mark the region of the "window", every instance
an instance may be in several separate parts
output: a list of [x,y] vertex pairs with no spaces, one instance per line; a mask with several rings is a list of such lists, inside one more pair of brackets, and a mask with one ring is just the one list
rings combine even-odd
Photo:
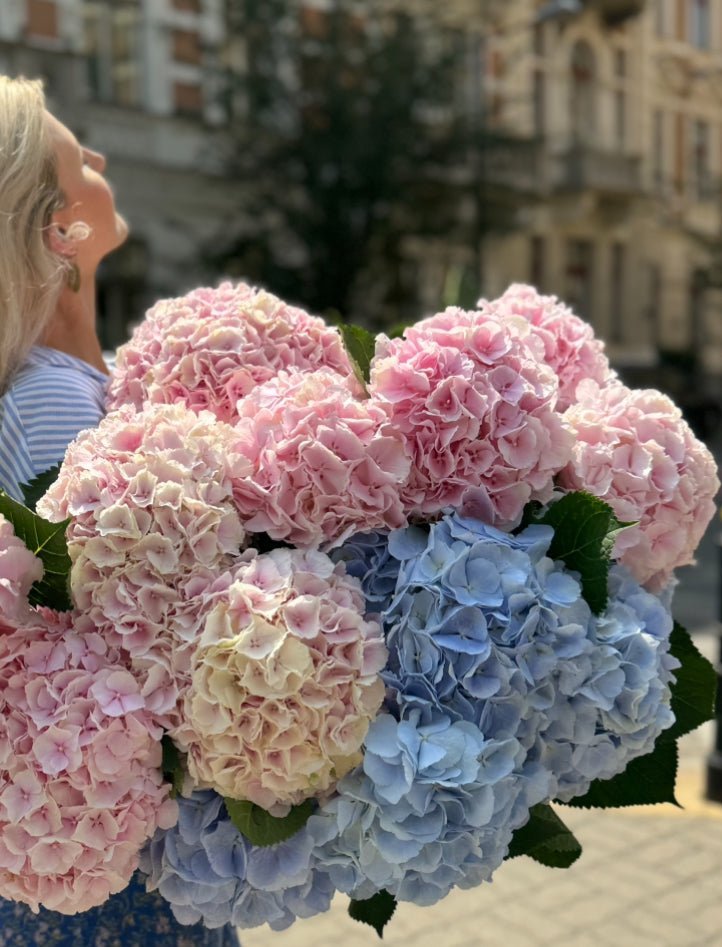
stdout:
[[610,274],[610,301],[609,340],[613,343],[621,343],[624,339],[624,311],[625,245],[616,241],[611,247]]
[[535,135],[542,137],[545,135],[546,127],[546,78],[543,69],[536,68],[533,74],[533,108],[534,130]]
[[692,160],[694,197],[700,201],[705,200],[710,191],[709,138],[710,139],[708,123],[696,119],[692,125]]
[[591,321],[592,313],[593,279],[593,245],[591,241],[582,239],[573,239],[568,242],[566,257],[566,287],[565,298],[578,315]]
[[653,183],[655,188],[660,191],[663,187],[665,182],[665,128],[664,113],[658,109],[654,114],[653,118],[652,141],[651,151]]
[[128,107],[141,105],[140,41],[140,0],[125,0],[111,7],[103,2],[87,2],[84,7],[85,29],[85,50],[90,90],[95,99]]
[[546,262],[546,247],[544,237],[536,235],[531,237],[530,242],[530,256],[529,277],[531,284],[538,289],[542,289],[545,284]]
[[180,30],[174,30],[172,34],[173,44],[173,58],[175,61],[194,65],[200,65],[202,61],[202,52],[200,38],[198,31]]
[[29,36],[53,39],[58,38],[58,10],[54,0],[29,0],[27,7],[27,32]]
[[668,35],[669,29],[669,0],[656,0],[655,8],[655,29],[657,36],[664,37]]
[[677,191],[681,194],[684,190],[686,175],[686,167],[687,163],[686,158],[686,117],[683,113],[679,113],[675,116],[674,137],[674,184]]
[[616,49],[614,55],[614,74],[617,79],[624,79],[627,75],[627,55],[625,50],[621,49]]
[[575,142],[592,143],[596,135],[597,119],[596,61],[592,49],[586,42],[580,41],[573,48],[571,60],[571,76],[570,74],[572,135]]
[[188,115],[196,115],[202,112],[203,108],[203,95],[201,87],[195,83],[182,82],[176,81],[173,86],[174,100],[174,104],[176,112]]
[[705,49],[710,47],[710,7],[709,0],[690,0],[690,25],[689,38],[691,43],[697,47]]
[[655,347],[659,348],[661,339],[662,309],[663,300],[662,293],[662,274],[661,267],[655,263],[648,266],[648,319],[651,337]]
[[619,149],[624,149],[626,142],[626,93],[624,89],[617,89],[614,93],[614,123],[615,143]]

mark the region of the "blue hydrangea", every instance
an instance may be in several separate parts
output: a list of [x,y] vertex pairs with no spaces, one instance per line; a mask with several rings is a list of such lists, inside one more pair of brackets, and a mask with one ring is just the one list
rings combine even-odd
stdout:
[[541,736],[543,762],[552,770],[557,781],[557,797],[563,800],[585,793],[593,780],[610,778],[623,771],[632,760],[651,752],[659,735],[673,723],[670,688],[678,663],[669,652],[669,639],[673,624],[668,608],[659,598],[641,588],[622,566],[614,566],[610,571],[608,608],[593,624],[591,666],[582,679],[565,678],[560,674],[558,699],[548,715],[549,722]]
[[388,606],[395,590],[399,569],[399,562],[390,554],[388,546],[388,534],[374,531],[354,535],[341,546],[328,553],[334,562],[345,562],[347,573],[360,580],[365,598],[368,604],[368,614],[382,613]]
[[399,721],[382,714],[371,726],[363,764],[339,783],[336,794],[309,820],[308,829],[315,841],[314,860],[328,874],[335,888],[357,898],[367,898],[383,888],[399,899],[425,905],[436,902],[456,886],[469,887],[488,879],[504,858],[514,830],[528,820],[529,807],[549,795],[549,777],[540,765],[525,765],[523,750],[515,739],[485,740],[478,728],[466,721],[454,721],[435,712],[425,716],[418,708]]
[[158,832],[142,852],[140,868],[148,877],[148,889],[157,889],[170,904],[174,915],[180,923],[193,924],[201,920],[208,928],[217,928],[229,923],[242,928],[253,927],[266,923],[278,930],[286,928],[298,917],[309,917],[328,910],[334,892],[328,874],[315,871],[312,862],[313,838],[305,828],[283,843],[263,848],[251,845],[233,825],[227,814],[221,797],[207,789],[179,799],[179,820],[174,828]]

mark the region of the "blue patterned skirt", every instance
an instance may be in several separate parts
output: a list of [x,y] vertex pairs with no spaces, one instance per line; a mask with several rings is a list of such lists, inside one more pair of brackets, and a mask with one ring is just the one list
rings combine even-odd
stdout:
[[23,904],[0,899],[0,947],[240,947],[235,930],[229,926],[216,930],[208,930],[200,924],[191,926],[181,925],[174,919],[168,904],[157,892],[148,893],[137,874],[125,890],[113,896],[103,905],[78,915],[68,916],[42,909],[36,916]]

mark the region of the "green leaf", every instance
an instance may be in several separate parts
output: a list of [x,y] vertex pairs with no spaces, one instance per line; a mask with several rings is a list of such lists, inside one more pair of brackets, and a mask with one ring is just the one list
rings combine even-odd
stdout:
[[58,463],[29,481],[27,484],[20,485],[25,505],[34,512],[38,501],[57,480],[62,464]]
[[674,671],[676,681],[671,687],[672,697],[671,708],[675,717],[675,724],[661,735],[660,740],[665,742],[674,741],[714,717],[714,709],[717,681],[715,671],[709,661],[700,654],[688,632],[679,624],[675,622],[670,641],[670,653],[681,662],[681,667]]
[[632,524],[619,522],[610,506],[598,498],[583,492],[574,492],[567,495],[551,506],[543,516],[535,521],[553,526],[555,531],[548,555],[553,559],[563,561],[568,568],[579,573],[584,597],[594,613],[599,615],[606,608],[608,597],[608,577],[611,553],[618,533]]
[[408,324],[400,323],[394,325],[390,328],[386,330],[385,334],[391,339],[399,338],[403,336],[404,333],[409,326]]
[[370,376],[370,365],[375,353],[376,340],[374,335],[367,330],[359,326],[343,323],[339,323],[338,327],[353,367],[364,386],[368,383]]
[[31,587],[29,600],[32,605],[47,606],[59,611],[64,611],[72,608],[69,590],[69,577],[71,565],[65,534],[69,519],[59,523],[52,523],[41,518],[35,513],[0,490],[0,512],[12,523],[16,536],[22,540],[30,551],[40,558],[44,567],[43,577]]
[[172,787],[171,793],[171,797],[175,798],[181,793],[184,779],[184,768],[181,754],[168,734],[164,734],[161,741],[162,749],[162,771],[165,781],[170,783]]
[[538,501],[530,501],[525,506],[522,513],[522,519],[519,525],[513,532],[516,534],[522,531],[529,526],[540,522],[543,515],[544,506]]
[[668,802],[678,806],[675,796],[675,785],[677,769],[677,743],[659,740],[652,753],[632,761],[622,773],[611,779],[594,781],[586,795],[574,798],[564,805],[587,808],[613,808],[640,805],[651,805]]
[[383,935],[383,931],[393,915],[397,906],[397,901],[388,891],[381,891],[369,899],[359,900],[350,900],[348,911],[351,918],[366,924],[374,928],[381,939]]
[[224,797],[226,809],[231,820],[236,827],[252,844],[262,847],[274,845],[291,837],[303,827],[315,808],[312,800],[307,800],[291,809],[286,817],[278,818],[271,815],[264,809],[248,801],[240,801]]
[[526,855],[549,867],[558,868],[568,868],[581,856],[582,848],[577,839],[552,808],[547,804],[539,804],[531,808],[529,821],[514,833],[507,858]]

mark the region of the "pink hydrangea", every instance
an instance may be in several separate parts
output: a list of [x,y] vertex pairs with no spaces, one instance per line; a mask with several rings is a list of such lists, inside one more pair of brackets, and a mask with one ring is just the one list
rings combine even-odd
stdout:
[[281,373],[238,402],[239,419],[236,429],[239,441],[237,448],[246,461],[246,475],[236,478],[234,497],[247,531],[266,532],[275,540],[286,540],[298,546],[338,543],[355,531],[400,527],[406,522],[399,495],[411,467],[401,434],[390,425],[386,406],[356,397],[355,384],[332,372],[323,370],[311,373]]
[[13,526],[4,516],[0,515],[0,635],[7,632],[31,619],[31,609],[28,599],[31,586],[42,578],[44,570],[41,560],[35,556],[15,534]]
[[178,810],[161,775],[161,735],[144,706],[137,682],[121,663],[119,652],[109,647],[85,616],[36,615],[36,624],[0,638],[0,896],[27,904],[36,912],[40,906],[67,914],[79,913],[102,903],[112,894],[125,888],[138,864],[139,850],[156,829],[173,827]]
[[207,411],[197,415],[180,404],[151,406],[139,413],[129,406],[107,416],[97,429],[86,431],[69,447],[59,478],[38,504],[38,513],[54,522],[73,517],[66,533],[72,562],[71,587],[77,608],[86,611],[109,643],[123,647],[131,657],[134,671],[143,682],[143,697],[164,725],[172,725],[190,666],[190,654],[203,619],[204,598],[232,562],[245,537],[232,497],[233,478],[243,471],[243,459],[233,455],[234,431]]
[[654,390],[631,390],[618,383],[602,389],[592,381],[578,386],[579,403],[568,410],[565,416],[576,437],[571,461],[559,478],[564,488],[585,490],[607,501],[621,521],[638,523],[619,534],[614,552],[631,570],[639,582],[654,591],[660,591],[670,580],[674,569],[693,562],[694,553],[715,510],[714,498],[719,486],[715,462],[709,451],[694,435],[678,409],[669,398]]
[[402,433],[412,457],[412,469],[402,497],[406,510],[412,515],[428,516],[448,507],[458,507],[494,526],[516,525],[526,503],[532,499],[546,500],[551,496],[554,475],[569,462],[571,439],[556,409],[558,387],[555,375],[545,362],[542,344],[525,319],[498,315],[491,311],[471,312],[450,308],[406,330],[403,339],[380,339],[371,372],[371,403],[383,406],[390,414],[392,429]]
[[132,404],[139,408],[145,403],[182,403],[194,410],[209,409],[222,421],[233,421],[238,399],[283,369],[314,370],[325,366],[342,374],[351,374],[351,368],[338,331],[329,327],[320,319],[289,305],[270,293],[241,283],[237,285],[226,282],[215,289],[199,288],[182,297],[159,301],[149,312],[128,343],[120,348],[109,389],[108,408],[113,409],[125,404]]
[[479,302],[504,318],[511,316],[523,316],[544,343],[544,359],[557,375],[559,383],[558,409],[563,411],[575,402],[575,392],[580,381],[590,379],[603,386],[616,379],[604,351],[604,343],[594,337],[593,329],[554,296],[543,296],[533,287],[521,284],[512,284],[500,298],[488,304]]
[[233,577],[231,586],[209,614],[193,662],[192,687],[185,696],[185,722],[172,736],[187,753],[189,772],[198,783],[235,799],[247,799],[267,809],[324,794],[347,772],[361,761],[361,745],[385,695],[380,673],[388,659],[382,631],[377,622],[364,620],[365,603],[359,582],[319,551],[278,549],[263,555],[247,550]]

